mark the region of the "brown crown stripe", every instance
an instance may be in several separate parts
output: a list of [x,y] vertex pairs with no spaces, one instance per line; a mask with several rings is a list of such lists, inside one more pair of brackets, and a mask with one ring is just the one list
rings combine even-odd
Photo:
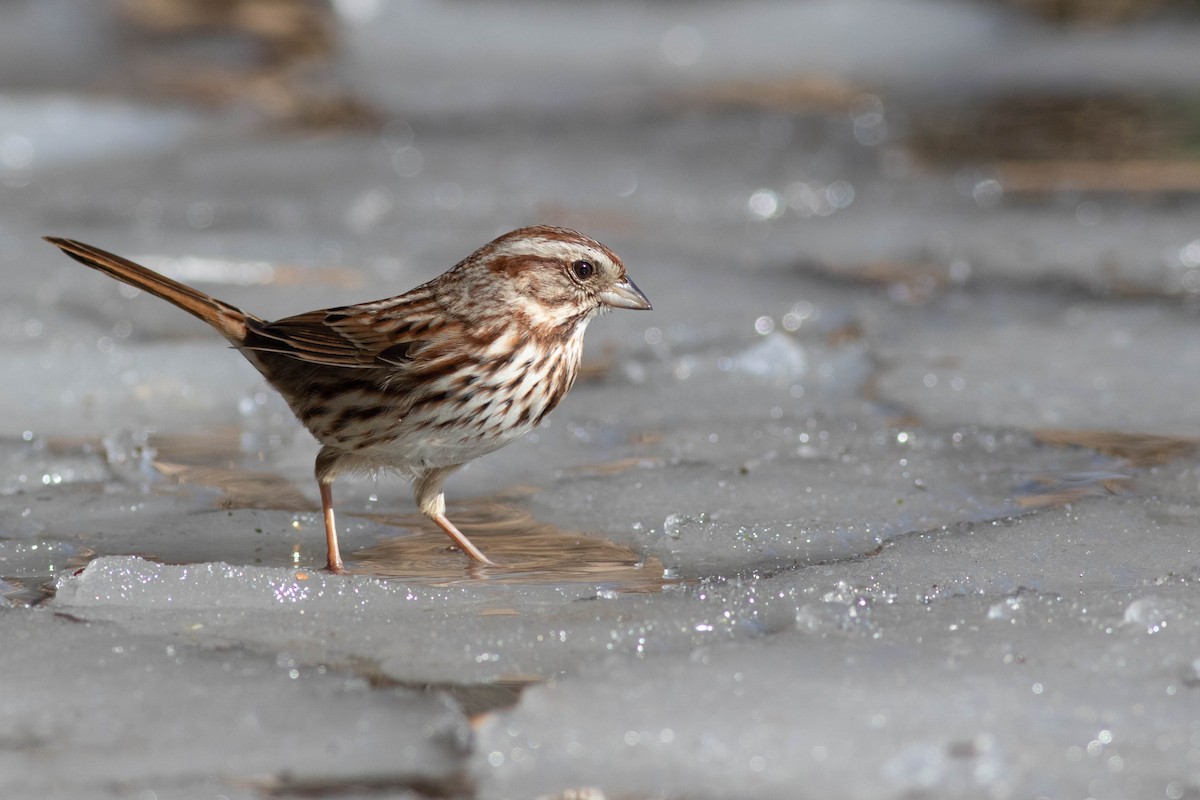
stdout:
[[528,271],[566,268],[557,259],[545,257],[537,257],[525,255],[507,255],[505,256],[494,256],[488,260],[488,267],[492,272],[505,274],[511,276]]

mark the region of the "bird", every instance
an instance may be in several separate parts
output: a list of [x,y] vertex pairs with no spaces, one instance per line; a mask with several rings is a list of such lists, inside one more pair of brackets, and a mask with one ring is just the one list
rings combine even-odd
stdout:
[[247,313],[202,291],[99,248],[69,238],[43,237],[76,261],[169,302],[211,325],[263,375],[320,445],[314,468],[325,526],[328,571],[346,572],[338,544],[332,490],[335,479],[344,474],[389,469],[411,479],[416,504],[474,563],[493,564],[446,516],[444,482],[461,465],[515,441],[536,427],[558,404],[578,376],[585,330],[592,319],[611,309],[649,310],[653,307],[612,250],[580,232],[561,227],[537,225],[513,230],[489,242],[439,276],[401,295],[380,300],[312,311],[272,321]]

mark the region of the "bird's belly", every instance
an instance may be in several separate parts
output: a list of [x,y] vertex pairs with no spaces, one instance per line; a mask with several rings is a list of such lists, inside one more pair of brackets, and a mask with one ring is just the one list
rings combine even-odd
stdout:
[[520,438],[532,430],[533,425],[509,428],[484,436],[470,426],[445,428],[440,430],[416,429],[402,423],[396,437],[388,441],[370,445],[358,451],[360,455],[398,469],[426,468],[443,467],[461,464],[501,448]]
[[402,470],[422,469],[458,465],[501,448],[529,433],[553,407],[558,398],[541,393],[524,400],[500,400],[497,395],[485,392],[473,394],[465,399],[453,396],[441,402],[418,405],[402,415],[396,412],[382,414],[368,421],[351,425],[334,426],[318,438],[324,443],[353,453],[365,461]]

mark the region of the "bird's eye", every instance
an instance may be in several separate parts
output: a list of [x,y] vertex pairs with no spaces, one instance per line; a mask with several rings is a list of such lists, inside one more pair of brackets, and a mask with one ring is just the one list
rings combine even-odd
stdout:
[[580,280],[586,280],[592,276],[595,271],[595,267],[592,262],[585,260],[576,260],[571,266],[573,272],[576,278]]

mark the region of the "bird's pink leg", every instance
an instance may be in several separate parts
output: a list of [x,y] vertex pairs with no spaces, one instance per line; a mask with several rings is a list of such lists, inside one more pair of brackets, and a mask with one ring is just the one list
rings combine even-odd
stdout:
[[332,499],[331,484],[319,481],[319,487],[326,532],[327,546],[327,569],[336,574],[341,574],[345,572],[339,550]]
[[495,564],[462,533],[456,527],[443,513],[430,515],[432,520],[452,539],[463,552],[476,562],[487,565]]
[[466,555],[479,564],[490,565],[494,564],[445,516],[445,499],[441,489],[447,478],[459,465],[430,469],[419,475],[414,483],[414,493],[419,510],[435,522],[442,531],[451,538]]

